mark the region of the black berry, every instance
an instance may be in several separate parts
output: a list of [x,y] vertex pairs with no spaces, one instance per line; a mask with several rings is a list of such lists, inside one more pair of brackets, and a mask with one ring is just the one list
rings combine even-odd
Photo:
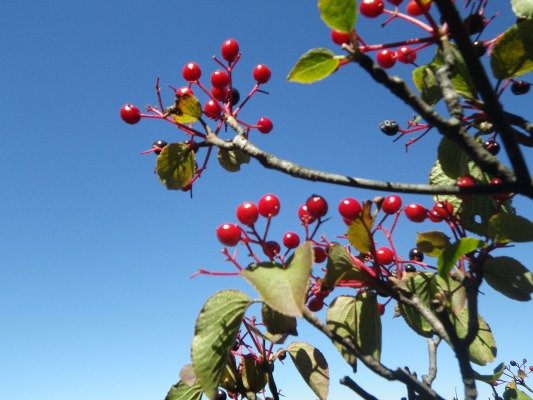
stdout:
[[464,24],[468,31],[470,35],[476,34],[482,32],[485,26],[488,21],[480,14],[471,14],[464,19]]
[[474,49],[478,57],[482,57],[486,52],[486,44],[482,41],[475,41],[473,44]]
[[387,135],[389,136],[393,136],[397,134],[399,130],[399,126],[396,121],[390,120],[384,120],[379,126],[381,131]]
[[231,95],[230,93],[231,103],[232,105],[236,105],[239,103],[240,99],[240,94],[238,90],[232,87],[231,90]]
[[409,255],[409,259],[417,261],[422,262],[424,258],[424,254],[419,250],[416,248],[414,248],[410,250]]
[[223,390],[219,389],[218,388],[215,398],[215,400],[225,400],[227,399],[227,395],[226,394]]
[[[160,149],[162,149],[168,144],[166,141],[162,140],[157,140],[152,144],[152,148],[157,150],[154,150],[154,153],[158,155],[162,152],[161,151]],[[156,149],[157,148],[159,149]]]
[[515,95],[522,95],[528,93],[530,88],[530,83],[522,81],[513,81],[512,85],[511,86],[511,92]]
[[517,366],[517,365],[516,361],[512,360],[511,362],[510,360],[510,365],[513,366]]
[[499,143],[493,140],[487,140],[489,141],[485,141],[483,146],[487,151],[493,155],[497,155],[500,151],[501,147],[500,147]]
[[287,354],[285,350],[284,350],[280,352],[278,356],[278,359],[283,360],[286,358]]
[[407,272],[416,272],[416,267],[414,265],[410,264],[406,264],[404,267],[404,271]]

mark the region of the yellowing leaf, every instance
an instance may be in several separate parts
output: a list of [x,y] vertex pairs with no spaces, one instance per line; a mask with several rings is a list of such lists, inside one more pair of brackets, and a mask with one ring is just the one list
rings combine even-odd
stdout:
[[495,44],[490,58],[490,62],[493,74],[495,78],[503,80],[520,76],[529,72],[533,71],[533,36],[533,20],[526,20],[512,26],[498,38]]
[[197,169],[195,159],[194,152],[190,150],[187,144],[181,143],[173,143],[165,146],[157,158],[156,169],[160,181],[170,190],[180,190],[190,183]]
[[193,95],[188,93],[182,95],[176,96],[176,100],[175,105],[167,110],[174,119],[178,122],[184,124],[190,124],[195,122],[201,117],[202,113],[202,109],[200,101]]

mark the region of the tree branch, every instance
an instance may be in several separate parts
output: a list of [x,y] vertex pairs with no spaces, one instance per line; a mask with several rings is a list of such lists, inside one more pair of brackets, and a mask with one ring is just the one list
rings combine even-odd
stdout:
[[364,399],[367,400],[379,400],[379,399],[365,391],[365,390],[349,377],[346,376],[340,379],[341,384],[348,387],[349,388]]
[[437,375],[437,348],[441,341],[441,337],[437,337],[434,339],[428,338],[428,354],[429,362],[428,375],[422,375],[422,381],[428,385],[431,386]]

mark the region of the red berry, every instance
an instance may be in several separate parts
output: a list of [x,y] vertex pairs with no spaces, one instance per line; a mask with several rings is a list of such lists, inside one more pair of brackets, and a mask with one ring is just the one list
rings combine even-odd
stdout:
[[532,373],[533,371],[533,365],[531,366],[529,366],[529,369]]
[[393,214],[399,211],[402,205],[402,200],[400,196],[394,195],[390,195],[385,198],[383,202],[381,207],[382,211],[389,215]]
[[221,70],[215,70],[211,75],[211,82],[213,86],[219,89],[223,89],[229,85],[229,77],[227,73]]
[[327,251],[322,247],[313,247],[314,257],[314,262],[316,263],[320,263],[324,262],[327,258]]
[[318,297],[314,297],[310,299],[307,304],[308,309],[313,312],[317,312],[321,310],[323,308],[324,304],[323,299]]
[[403,46],[399,48],[398,48],[396,52],[396,56],[399,62],[406,64],[413,64],[416,59],[417,53],[407,46]]
[[382,14],[385,6],[384,5],[383,0],[363,0],[360,4],[359,9],[360,13],[366,17],[373,18],[377,17]]
[[407,6],[406,10],[409,15],[414,16],[419,16],[430,10],[431,5],[431,2],[426,2],[428,3],[423,4],[422,9],[415,0],[411,0],[407,5]]
[[352,198],[346,198],[339,203],[338,208],[339,214],[344,218],[348,220],[353,220],[358,217],[362,210],[361,204],[356,200]]
[[261,117],[257,122],[257,128],[261,133],[266,134],[273,130],[273,124],[271,120],[269,118],[265,117]]
[[266,66],[262,64],[258,64],[254,69],[253,72],[253,76],[257,83],[262,84],[267,83],[269,80],[271,76],[271,70]]
[[387,0],[387,2],[393,5],[398,6],[404,1],[402,0]]
[[222,112],[222,109],[218,102],[211,100],[209,100],[204,106],[203,112],[210,118],[215,118],[219,117],[221,112]]
[[228,93],[227,88],[221,89],[218,88],[213,86],[210,91],[214,98],[219,101],[224,102],[226,101],[228,97]]
[[344,221],[345,225],[349,226],[350,225],[354,222],[354,219],[343,218],[343,223]]
[[259,213],[258,212],[258,207],[253,203],[249,202],[245,202],[238,206],[236,211],[236,215],[240,223],[247,226],[251,226],[257,221]]
[[186,94],[194,95],[194,93],[192,89],[188,86],[186,86],[176,90],[175,94],[178,96],[179,96],[188,95]]
[[334,43],[338,45],[349,44],[350,44],[350,35],[349,33],[341,32],[336,30],[332,30],[331,33],[331,38]]
[[300,238],[296,233],[292,232],[287,232],[283,237],[282,241],[283,241],[284,246],[288,248],[289,249],[293,249],[299,246],[300,242]]
[[[455,186],[462,187],[471,187],[476,185],[477,184],[476,180],[473,176],[469,175],[459,177],[456,181]],[[467,195],[457,195],[457,197],[461,199],[466,200],[471,198],[471,196]]]
[[435,208],[432,208],[432,209],[428,211],[428,219],[431,221],[436,223],[439,222],[443,221],[443,219],[439,214]]
[[141,113],[139,109],[135,106],[130,104],[125,104],[120,110],[120,115],[124,122],[128,123],[129,124],[135,124],[139,122],[141,118]]
[[241,239],[241,228],[235,224],[226,223],[216,228],[216,234],[219,241],[225,246],[232,247],[238,244]]
[[[494,199],[500,201],[505,201],[509,199],[511,194],[507,193],[494,193],[490,196]],[[502,179],[498,178],[494,178],[488,183],[491,185],[500,185],[504,183]]]
[[380,315],[383,315],[385,312],[385,305],[384,305],[380,303],[378,303],[378,311]]
[[189,63],[184,67],[182,71],[182,75],[184,79],[190,82],[194,82],[198,80],[201,76],[201,70],[198,64],[197,64],[193,62]]
[[263,244],[263,251],[265,255],[271,259],[272,259],[276,256],[279,255],[281,248],[279,244],[275,241],[268,241]]
[[394,66],[396,62],[396,53],[393,51],[389,49],[384,49],[377,52],[376,58],[377,62],[382,68],[387,69],[388,69]]
[[405,207],[404,211],[408,219],[412,221],[413,222],[423,222],[427,217],[427,212],[426,208],[421,205],[417,204],[409,204],[409,205]]
[[384,265],[388,265],[392,263],[394,259],[394,255],[392,250],[390,248],[384,247],[380,247],[380,248],[376,250],[376,259],[378,263]]
[[308,225],[313,223],[316,219],[316,218],[311,215],[308,210],[306,205],[301,205],[298,211],[299,220],[300,219],[304,224]]
[[454,214],[454,208],[452,204],[447,201],[440,201],[435,204],[433,208],[436,212],[438,214],[444,219],[448,219],[452,217]]
[[223,58],[230,63],[232,63],[236,58],[239,52],[239,45],[237,41],[233,39],[228,39],[222,44],[221,49],[221,53]]
[[273,217],[279,214],[280,208],[280,202],[277,196],[271,194],[267,194],[260,199],[258,203],[258,213],[264,217]]
[[320,218],[326,215],[328,211],[328,205],[326,201],[323,197],[316,195],[312,195],[306,202],[307,210],[311,216],[316,218]]

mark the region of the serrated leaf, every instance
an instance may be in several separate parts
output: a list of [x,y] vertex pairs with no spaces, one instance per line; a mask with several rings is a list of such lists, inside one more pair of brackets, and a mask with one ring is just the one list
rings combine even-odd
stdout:
[[230,352],[235,343],[235,339],[245,312],[251,302],[247,295],[239,291],[233,290],[226,290],[217,293],[206,301],[196,321],[195,332],[192,344],[191,353],[192,364],[197,377],[197,381],[208,398],[214,399],[215,393],[227,363]]
[[267,374],[265,370],[261,364],[257,362],[252,354],[247,354],[242,357],[241,362],[241,371],[242,381],[245,388],[249,391],[256,393],[262,390],[265,386],[267,382]]
[[356,2],[352,0],[319,0],[318,5],[323,21],[331,28],[343,32],[348,33],[353,30],[357,16],[357,11]]
[[300,58],[290,72],[287,78],[290,81],[302,83],[312,83],[324,79],[336,70],[339,64],[339,60],[332,51],[324,48],[311,49]]
[[357,343],[364,354],[368,354],[378,361],[380,360],[382,341],[382,334],[381,317],[379,313],[377,298],[375,293],[366,291],[358,294],[356,298],[356,333]]
[[303,342],[293,342],[288,346],[287,351],[298,371],[304,380],[317,396],[321,400],[326,400],[329,392],[329,368],[326,360],[323,355],[319,350],[308,344]]
[[256,265],[252,265],[241,271],[241,275],[250,283],[254,286],[265,303],[278,312],[285,315],[295,317],[301,317],[305,302],[309,278],[313,261],[313,250],[310,242],[307,242],[295,250],[294,256],[289,262],[284,270],[279,264],[273,263],[263,263]]
[[194,153],[187,144],[181,143],[173,143],[165,146],[157,158],[156,167],[157,174],[162,184],[166,186],[168,190],[180,190],[189,184],[197,169],[195,159]]
[[524,392],[518,389],[514,388],[515,389],[506,389],[503,394],[503,399],[506,400],[531,400],[532,398]]
[[499,292],[512,299],[520,301],[527,301],[531,299],[531,293],[533,293],[533,276],[529,270],[518,261],[513,258],[505,256],[501,256],[487,259],[484,266],[484,277],[487,283],[493,288]]
[[428,105],[432,106],[436,104],[442,97],[442,92],[438,84],[433,71],[428,65],[424,65],[416,68],[413,71],[413,81],[415,85],[420,93],[422,98]]
[[489,375],[484,375],[480,374],[475,371],[474,372],[474,376],[476,380],[478,380],[491,384],[500,378],[504,371],[505,371],[506,365],[506,364],[502,362],[497,366],[493,369],[493,374]]
[[220,165],[228,172],[236,172],[240,170],[242,164],[248,164],[250,160],[250,156],[237,149],[235,150],[229,150],[218,148],[217,155],[218,160]]
[[182,95],[176,96],[176,100],[175,105],[168,110],[175,121],[184,124],[191,124],[197,121],[201,117],[202,113],[202,109],[200,101],[193,95],[188,93]]
[[512,8],[513,11],[517,17],[522,18],[529,19],[533,19],[533,0],[511,0]]
[[[471,362],[482,366],[494,361],[497,351],[494,337],[490,328],[480,315],[478,315],[479,329],[475,338],[469,347],[469,358]],[[463,338],[467,335],[469,318],[468,313],[468,307],[465,307],[459,314],[451,314],[451,319],[459,338]]]
[[440,142],[438,148],[438,160],[443,173],[448,177],[452,179],[456,179],[461,176],[468,174],[468,162],[469,158],[462,148],[456,143],[446,137],[443,137]]
[[262,318],[263,322],[269,333],[274,334],[284,334],[297,335],[298,333],[296,328],[297,322],[295,318],[284,315],[276,311],[267,305],[263,303],[262,308]]
[[[427,307],[431,308],[431,301],[437,290],[437,282],[435,278],[436,275],[431,273],[415,273],[409,275],[406,282],[407,286],[412,293],[416,294]],[[433,331],[431,326],[423,316],[411,306],[398,303],[398,309],[400,313],[404,318],[408,325],[418,334],[425,337],[433,337]]]
[[[355,317],[356,315],[356,301],[354,296],[339,296],[331,303],[327,311],[326,318],[326,323],[332,331],[342,338],[357,338]],[[357,358],[353,353],[349,351],[340,343],[334,342],[335,347],[346,361],[353,369],[355,373],[357,364]]]
[[492,49],[490,60],[492,71],[496,79],[507,79],[517,77],[527,73],[533,71],[533,46],[530,45],[533,43],[533,20],[526,20],[512,26],[499,37]]
[[431,257],[436,257],[440,256],[441,252],[449,246],[450,242],[449,237],[442,232],[438,231],[430,231],[423,233],[417,233],[417,238],[416,245],[418,249],[423,253]]
[[489,221],[488,232],[489,236],[494,242],[502,244],[512,242],[529,242],[533,241],[533,223],[525,218],[517,215],[501,212],[491,217]]
[[202,391],[199,385],[189,386],[184,382],[180,381],[175,385],[173,385],[164,400],[200,400],[202,397]]
[[439,256],[437,264],[438,268],[438,273],[441,278],[446,279],[448,278],[450,272],[458,260],[465,255],[472,252],[485,245],[484,241],[474,238],[462,238],[444,249]]
[[328,251],[328,256],[325,275],[321,283],[322,290],[332,290],[339,281],[343,279],[356,280],[365,280],[369,278],[368,274],[356,266],[353,262],[346,248],[338,243],[333,243]]

